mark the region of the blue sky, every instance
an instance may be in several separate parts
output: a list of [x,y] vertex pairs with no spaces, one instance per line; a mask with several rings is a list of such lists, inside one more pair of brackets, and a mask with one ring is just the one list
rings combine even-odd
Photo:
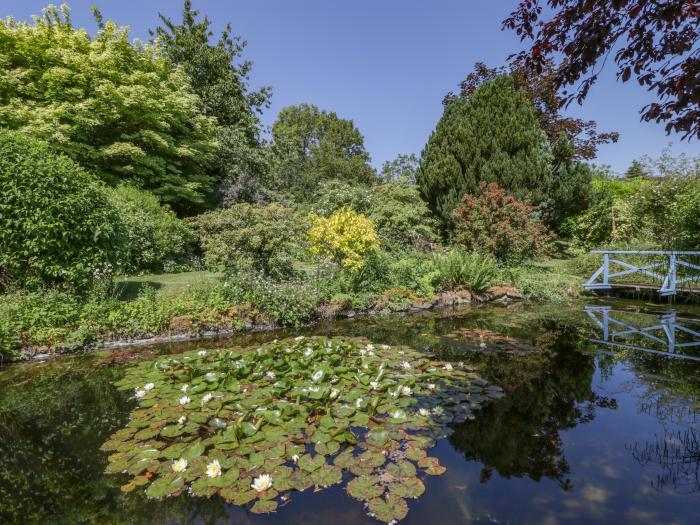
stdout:
[[[218,30],[230,21],[235,31],[249,42],[246,57],[254,61],[252,86],[269,85],[273,88],[272,104],[264,117],[265,124],[271,124],[279,110],[286,105],[308,102],[333,111],[346,118],[352,118],[365,137],[366,145],[376,166],[400,153],[419,154],[442,112],[441,100],[447,92],[454,89],[476,61],[483,61],[490,65],[501,65],[509,54],[521,46],[513,33],[501,31],[501,21],[513,8],[516,0],[352,0],[194,0],[195,7],[208,15]],[[618,171],[624,171],[631,160],[645,154],[656,157],[672,141],[674,154],[684,152],[694,155],[700,153],[699,142],[681,142],[679,135],[666,136],[661,124],[639,122],[638,110],[653,97],[633,82],[616,83],[613,68],[608,67],[582,107],[572,105],[566,113],[598,121],[600,130],[617,130],[622,134],[618,144],[601,147],[597,162],[609,164]],[[156,25],[158,11],[177,18],[181,10],[181,0],[76,0],[70,3],[74,24],[92,31],[96,28],[89,7],[97,2],[105,17],[132,28],[133,37],[148,39],[148,29]],[[0,15],[26,19],[39,12],[48,2],[37,0],[1,0]]]

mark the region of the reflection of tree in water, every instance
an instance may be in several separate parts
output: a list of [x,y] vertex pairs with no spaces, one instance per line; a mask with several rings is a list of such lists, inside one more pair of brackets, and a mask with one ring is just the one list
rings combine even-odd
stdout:
[[106,455],[98,449],[108,437],[125,423],[132,404],[111,385],[118,377],[119,369],[112,367],[91,368],[87,373],[59,365],[59,369],[41,373],[15,386],[3,387],[0,402],[0,523],[82,523],[144,524],[167,520],[169,516],[181,523],[183,516],[211,517],[211,522],[225,515],[223,502],[216,500],[197,500],[186,495],[159,503],[134,495],[123,496],[119,490],[120,476],[105,476]]
[[504,388],[506,395],[504,399],[486,405],[475,420],[456,427],[449,441],[468,458],[483,463],[482,483],[489,479],[493,470],[504,478],[526,476],[538,481],[544,477],[557,480],[563,490],[570,490],[569,467],[562,446],[561,431],[592,420],[598,408],[616,408],[616,402],[596,395],[590,387],[595,368],[593,358],[576,350],[581,337],[576,326],[550,326],[534,338],[536,350],[525,356],[491,354],[481,357],[482,369],[490,379]]
[[662,491],[668,488],[675,492],[688,494],[700,491],[700,434],[691,427],[683,430],[679,430],[672,434],[668,433],[662,436],[656,436],[655,441],[636,442],[628,447],[631,451],[633,456],[642,466],[655,465],[661,468],[662,473],[658,475],[652,485],[655,489]]

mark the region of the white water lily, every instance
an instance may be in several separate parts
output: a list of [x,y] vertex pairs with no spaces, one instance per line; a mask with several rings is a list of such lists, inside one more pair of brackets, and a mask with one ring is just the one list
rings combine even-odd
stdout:
[[304,355],[306,357],[311,357],[313,354],[313,350],[309,347],[305,350]]
[[254,479],[253,483],[252,483],[251,487],[258,492],[261,492],[272,488],[273,482],[272,477],[268,474],[262,474],[262,475]]
[[172,466],[172,470],[175,472],[184,472],[188,465],[188,461],[183,458],[181,458],[173,462]]
[[433,414],[438,415],[442,415],[444,412],[443,408],[439,406],[432,408],[432,410]]
[[402,388],[401,386],[401,394],[405,396],[410,396],[412,392],[412,390],[411,388],[407,386],[403,386]]
[[206,378],[210,380],[215,378],[216,376],[217,375],[213,372],[209,372],[206,374]]
[[339,393],[339,390],[335,388],[332,388],[330,392],[330,398],[333,399],[337,397]]
[[451,371],[453,370],[453,366],[449,363],[448,363],[444,365],[443,369],[447,371]]
[[405,361],[404,360],[401,364],[401,366],[402,368],[407,370],[412,368],[411,364],[409,362]]
[[146,393],[146,391],[141,389],[136,389],[135,392],[135,397],[138,399],[145,397]]
[[369,352],[373,351],[374,350],[374,346],[371,344],[367,344],[365,348],[366,351]]
[[435,390],[436,386],[436,384],[432,383],[428,383],[427,386],[428,390]]
[[355,407],[359,409],[361,406],[363,402],[363,400],[362,398],[358,398],[355,402]]
[[190,397],[186,396],[184,396],[179,399],[179,402],[181,405],[185,405],[191,402],[191,401]]
[[405,353],[404,351],[399,351],[399,353],[398,351],[399,355],[403,356]]
[[319,381],[323,378],[324,374],[323,370],[318,370],[312,375],[312,379],[314,382],[318,382]]
[[198,357],[199,356],[202,357],[207,355],[207,351],[205,350],[201,350],[197,352]]
[[273,371],[267,371],[266,374],[267,377],[273,379],[277,376],[276,375]]
[[383,344],[382,343],[381,347],[383,350],[387,350],[391,347],[389,345]]
[[204,395],[202,399],[202,404],[206,404],[207,403],[213,399],[213,395],[210,393],[208,393]]
[[379,386],[379,382],[377,381],[372,381],[369,383],[373,390],[377,390]]
[[149,383],[145,385],[143,389],[146,391],[150,391],[151,390],[155,387],[154,383]]
[[206,469],[206,473],[208,477],[213,478],[221,476],[222,470],[220,464],[218,460],[215,460],[208,464]]
[[359,351],[361,357],[364,357],[367,353],[368,352],[364,349],[361,349],[360,352]]
[[298,454],[293,454],[291,458],[294,463],[297,463],[300,457]]
[[301,335],[294,338],[295,341],[300,341],[304,339],[304,337],[305,336]]
[[420,415],[425,417],[430,415],[430,411],[429,410],[424,408],[420,408],[419,411],[419,413]]
[[405,413],[399,409],[391,414],[392,418],[397,419],[402,419],[406,417]]
[[178,420],[178,422],[181,426],[182,425],[186,422],[187,419],[186,416],[182,415]]
[[181,391],[184,393],[186,393],[189,387],[189,386],[190,385],[186,384],[181,387]]

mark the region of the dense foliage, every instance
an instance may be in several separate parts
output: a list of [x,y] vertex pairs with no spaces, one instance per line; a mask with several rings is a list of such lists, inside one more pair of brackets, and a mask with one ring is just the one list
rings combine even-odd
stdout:
[[125,251],[122,270],[131,273],[172,271],[187,264],[193,248],[194,234],[186,222],[179,218],[166,206],[161,205],[154,195],[146,191],[130,186],[123,185],[108,191],[108,199],[118,214],[125,229],[124,247]]
[[148,189],[180,210],[202,203],[213,182],[206,169],[216,154],[215,121],[199,112],[200,103],[185,72],[160,57],[156,46],[131,44],[127,28],[110,21],[103,24],[93,38],[86,30],[73,27],[66,7],[62,17],[56,7],[49,7],[30,24],[10,18],[0,21],[0,63],[4,72],[0,77],[0,127],[19,130],[44,139],[110,184],[122,181]]
[[211,268],[220,270],[231,268],[242,270],[251,269],[273,277],[282,277],[290,275],[293,270],[292,263],[294,254],[300,250],[299,244],[305,231],[304,221],[292,210],[276,204],[260,205],[241,203],[226,209],[208,212],[191,219],[190,223],[198,236],[205,262]]
[[509,193],[521,199],[529,195],[534,203],[539,204],[546,199],[551,183],[551,156],[546,137],[540,128],[536,114],[523,91],[517,88],[510,77],[502,76],[482,85],[467,99],[458,98],[448,104],[442,117],[423,151],[417,179],[423,195],[433,212],[447,224],[451,224],[451,214],[465,193],[476,194],[481,183],[496,182]]
[[51,151],[47,145],[38,140],[14,132],[0,132],[0,287],[12,285],[34,288],[44,285],[53,286],[66,286],[81,290],[89,288],[96,273],[109,272],[121,259],[123,227],[102,186],[71,159]]
[[488,185],[481,183],[479,196],[465,195],[462,202],[453,212],[453,221],[455,225],[453,236],[454,242],[472,250],[492,254],[497,260],[505,262],[518,262],[544,254],[548,235],[543,225],[532,217],[536,208],[525,201],[520,201],[508,194],[495,182]]

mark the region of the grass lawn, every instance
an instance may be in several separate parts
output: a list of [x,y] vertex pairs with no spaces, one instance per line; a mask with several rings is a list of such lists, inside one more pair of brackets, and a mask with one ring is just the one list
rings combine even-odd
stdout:
[[166,295],[176,295],[185,291],[192,285],[214,282],[221,277],[220,273],[205,271],[194,271],[190,272],[159,274],[151,274],[121,278],[116,281],[120,289],[119,299],[124,300],[129,300],[135,298],[143,287],[150,286],[154,288],[160,293]]

